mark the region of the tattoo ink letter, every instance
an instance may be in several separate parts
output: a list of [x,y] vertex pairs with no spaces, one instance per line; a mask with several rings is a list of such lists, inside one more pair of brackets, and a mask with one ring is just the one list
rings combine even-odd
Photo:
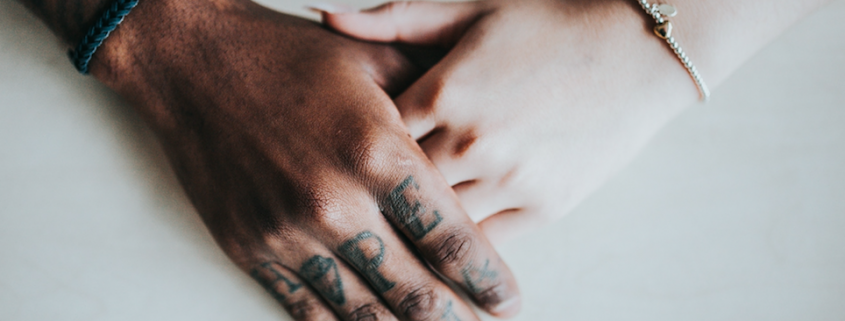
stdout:
[[[331,258],[327,258],[317,255],[305,262],[300,269],[300,275],[314,288],[318,291],[328,300],[338,305],[345,305],[345,297],[343,291],[343,284],[339,274],[336,262]],[[331,273],[333,269],[334,273]]]
[[282,291],[279,285],[284,284],[287,288],[287,293],[294,293],[303,286],[301,284],[293,282],[282,274],[280,270],[284,269],[279,263],[273,262],[265,262],[251,271],[250,275],[262,285],[277,301],[282,302],[285,300],[285,296]]
[[407,197],[405,193],[412,186],[414,191],[419,190],[419,186],[415,181],[413,176],[408,176],[405,180],[390,193],[386,199],[390,213],[400,224],[404,226],[414,239],[419,240],[426,236],[432,230],[442,221],[442,217],[437,210],[432,211],[434,218],[430,223],[424,224],[421,216],[426,213],[426,208],[422,206],[419,200],[412,200]]
[[493,281],[497,276],[497,272],[488,270],[490,260],[486,260],[484,266],[480,268],[476,268],[472,266],[472,261],[468,266],[462,270],[462,274],[465,282],[465,284],[470,291],[475,294],[481,293],[485,288],[481,285],[485,280],[489,280]]
[[[359,234],[355,237],[345,242],[339,247],[339,251],[349,263],[362,273],[364,277],[368,280],[375,290],[381,293],[385,293],[394,287],[395,283],[388,280],[381,274],[378,269],[384,260],[385,250],[384,243],[379,237],[368,231]],[[362,246],[364,242],[369,240],[373,240],[377,242],[378,250],[376,254],[369,257]]]
[[454,314],[453,307],[453,302],[450,300],[447,304],[446,310],[444,312],[441,317],[441,320],[450,321],[461,321],[455,313]]

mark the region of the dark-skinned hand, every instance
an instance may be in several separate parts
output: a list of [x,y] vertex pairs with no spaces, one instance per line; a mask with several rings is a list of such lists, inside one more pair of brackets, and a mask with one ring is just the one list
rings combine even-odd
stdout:
[[[519,293],[512,274],[485,237],[460,206],[453,191],[412,138],[387,92],[395,93],[417,73],[407,59],[389,46],[360,43],[331,33],[312,22],[269,10],[249,1],[233,0],[142,0],[94,56],[90,73],[131,101],[158,135],[181,183],[219,245],[239,267],[251,274],[298,320],[478,320],[470,308],[440,277],[456,283],[483,309],[498,316],[512,316],[519,308]],[[75,4],[81,18],[92,22],[105,1],[22,1],[70,43],[80,40],[84,28],[61,22],[66,13],[57,4]]]

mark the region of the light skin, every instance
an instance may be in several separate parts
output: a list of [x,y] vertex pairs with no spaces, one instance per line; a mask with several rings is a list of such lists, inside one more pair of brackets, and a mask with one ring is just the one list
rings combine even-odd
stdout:
[[[361,43],[332,33],[313,22],[275,12],[245,0],[143,0],[95,54],[90,73],[127,99],[157,134],[184,189],[222,250],[285,307],[295,320],[478,320],[476,314],[440,277],[456,282],[483,310],[505,317],[519,310],[519,293],[513,275],[457,201],[455,194],[410,135],[389,95],[400,92],[420,71],[390,46]],[[20,0],[70,45],[76,44],[110,0]],[[478,261],[494,273],[475,273]]]
[[[448,55],[395,100],[412,135],[455,190],[468,213],[494,242],[501,242],[563,216],[633,158],[646,142],[666,123],[700,97],[694,82],[666,43],[652,33],[654,22],[634,0],[494,0],[475,2],[440,3],[428,2],[395,2],[361,12],[350,12],[342,7],[324,7],[323,20],[331,29],[364,40],[449,48]],[[829,1],[823,0],[672,0],[679,13],[672,19],[674,35],[713,89],[759,49],[796,21]]]

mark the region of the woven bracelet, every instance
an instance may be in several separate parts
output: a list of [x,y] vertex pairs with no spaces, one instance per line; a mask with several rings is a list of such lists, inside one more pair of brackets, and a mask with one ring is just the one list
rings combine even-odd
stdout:
[[96,51],[110,34],[124,19],[127,14],[138,4],[139,0],[115,0],[109,8],[103,14],[93,27],[90,29],[76,49],[68,52],[69,57],[76,68],[81,74],[87,75],[89,72],[89,64],[93,56]]

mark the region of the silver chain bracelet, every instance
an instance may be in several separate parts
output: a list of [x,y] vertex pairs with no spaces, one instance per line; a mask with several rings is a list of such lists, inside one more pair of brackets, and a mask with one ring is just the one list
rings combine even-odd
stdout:
[[666,4],[650,4],[645,0],[638,0],[641,6],[647,13],[653,17],[656,23],[654,31],[657,36],[665,40],[674,51],[677,56],[681,61],[693,79],[700,93],[700,97],[702,101],[708,101],[710,97],[710,92],[695,66],[677,42],[672,35],[673,25],[665,18],[674,17],[677,13],[677,9],[673,6]]

